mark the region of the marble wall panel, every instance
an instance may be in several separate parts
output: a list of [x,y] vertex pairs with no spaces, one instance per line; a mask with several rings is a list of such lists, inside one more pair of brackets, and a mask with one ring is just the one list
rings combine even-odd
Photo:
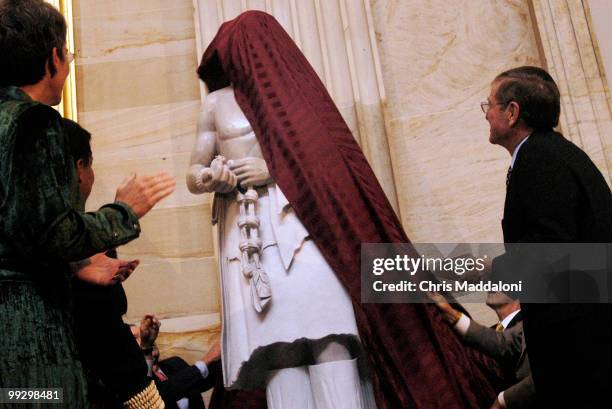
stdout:
[[214,250],[211,219],[211,206],[207,204],[192,206],[184,206],[172,208],[156,208],[152,210],[140,221],[142,232],[141,237],[122,247],[121,253],[133,258],[146,258],[151,256],[165,258],[206,257],[214,255]]
[[417,0],[408,2],[396,0],[372,0],[386,90],[389,101],[388,107],[393,117],[417,115],[440,111],[472,107],[488,94],[489,83],[497,73],[510,67],[523,64],[539,64],[540,60],[531,22],[527,0],[474,2],[467,0],[454,1],[452,5],[442,0]]
[[609,183],[612,169],[612,108],[610,104],[610,97],[595,34],[592,30],[592,26],[587,3],[576,1],[557,2],[548,0],[532,0],[533,17],[543,46],[543,54],[547,67],[559,86],[561,97],[561,108],[560,127],[566,137],[583,149],[595,163]]
[[265,4],[269,1],[265,0],[247,0],[246,3],[248,8],[257,10],[266,11],[267,4]]
[[318,29],[317,12],[316,7],[314,2],[304,1],[299,1],[296,5],[297,9],[296,13],[300,16],[298,24],[300,35],[296,42],[304,54],[308,56],[308,60],[322,81],[326,83],[326,74],[324,68],[324,60],[323,51],[321,45],[321,40],[319,36],[307,35]]
[[[300,38],[300,32],[299,27],[296,23],[297,19],[294,19],[292,15],[292,9],[295,10],[295,0],[269,0],[268,3],[269,13],[274,15],[288,33],[294,38]],[[244,8],[240,11],[243,11],[247,8]]]
[[[587,0],[588,8],[592,23],[590,28],[595,32],[596,45],[601,56],[600,66],[604,77],[608,80],[604,82],[610,91],[610,81],[612,78],[612,26],[609,21],[612,21],[612,8],[609,0]],[[609,103],[612,107],[612,95],[608,94]]]
[[402,221],[412,240],[426,242],[451,242],[455,241],[498,242],[502,240],[500,223],[505,193],[505,174],[511,158],[505,149],[488,144],[489,127],[478,104],[488,96],[491,81],[501,70],[520,65],[542,65],[527,1],[494,1],[486,2],[456,1],[451,7],[447,1],[425,1],[371,0],[387,98],[385,106],[390,150]]
[[114,157],[124,157],[132,159],[140,159],[155,156],[169,155],[179,153],[190,153],[195,141],[196,125],[200,107],[199,100],[183,102],[132,107],[131,108],[84,112],[80,113],[81,122],[87,124],[87,128],[92,134],[92,144],[96,159],[110,160]]
[[107,110],[147,105],[155,105],[195,100],[199,99],[199,86],[197,77],[195,73],[197,66],[193,53],[184,55],[168,57],[155,57],[125,61],[109,62],[81,65],[77,65],[77,96],[79,105],[84,112],[102,110]]
[[500,224],[505,194],[505,175],[510,159],[508,153],[488,142],[488,125],[479,109],[466,109],[441,112],[407,118],[402,118],[392,123],[392,134],[402,135],[394,142],[393,163],[401,164],[396,177],[402,187],[400,197],[404,226],[411,240],[418,242],[448,243],[459,242],[498,242],[502,241]]
[[[189,40],[194,41],[193,8],[192,4],[186,7],[157,9],[103,16],[99,15],[86,17],[82,16],[75,21],[76,33],[80,40],[77,51],[79,55],[81,64],[85,64],[113,60],[129,60],[156,53],[166,56],[185,53],[191,50],[187,47],[193,47]],[[129,26],[129,30],[124,29]]]
[[96,176],[96,181],[90,198],[88,202],[88,209],[95,209],[113,199],[117,188],[126,176],[135,173],[142,175],[155,174],[164,171],[176,178],[177,182],[175,192],[157,205],[155,209],[171,208],[205,203],[210,204],[212,199],[210,194],[194,195],[189,192],[185,182],[185,171],[188,167],[190,160],[190,152],[156,157],[149,157],[141,159],[122,158],[115,156],[107,159],[104,155],[97,155],[94,159],[93,165]]
[[[333,39],[339,39],[344,40],[344,30],[349,28],[342,24],[341,12],[338,1],[329,1],[325,2],[320,2],[320,18],[318,30],[325,42],[322,49],[329,61],[329,69],[325,79],[327,88],[337,105],[344,106],[350,103],[353,105],[354,98],[349,61],[347,53],[347,45],[345,41],[333,41]],[[360,141],[358,130],[353,121],[345,117],[353,131],[356,139]]]
[[241,0],[237,1],[227,0],[221,0],[217,2],[218,4],[218,8],[220,12],[221,19],[224,21],[232,19],[239,15],[243,11],[245,10],[245,1]]
[[219,339],[220,333],[220,318],[219,314],[210,313],[212,314],[199,315],[187,317],[164,319],[161,320],[160,333],[157,344],[160,350],[161,356],[174,356],[178,355],[191,362],[201,359],[204,354],[208,349],[207,346]]
[[[219,288],[216,270],[217,263],[214,257],[181,259],[161,259],[143,262],[128,280],[123,283],[129,302],[129,309],[125,321],[132,322],[138,320],[147,313],[154,313],[160,318],[182,317],[210,313],[219,313],[218,299],[219,295]],[[185,325],[184,330],[191,330],[190,326]],[[127,257],[120,252],[120,257]]]
[[[97,17],[102,18],[106,16],[118,16],[126,14],[145,13],[148,11],[174,9],[188,7],[193,3],[189,0],[176,0],[172,1],[164,0],[102,0],[73,0],[73,13],[75,18],[90,17]],[[124,29],[129,29],[129,27],[124,27]]]

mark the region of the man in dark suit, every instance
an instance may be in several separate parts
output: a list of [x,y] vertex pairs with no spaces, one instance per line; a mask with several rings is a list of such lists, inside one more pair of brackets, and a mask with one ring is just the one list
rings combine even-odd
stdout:
[[159,351],[155,345],[161,323],[154,315],[148,314],[143,317],[139,326],[131,326],[132,334],[142,351],[150,368],[150,374],[154,381],[165,404],[167,409],[206,409],[201,394],[214,386],[218,377],[222,377],[220,359],[221,353],[219,341],[215,342],[206,354],[192,366],[181,358],[176,356],[159,360]]
[[[612,196],[604,177],[584,152],[553,129],[558,123],[560,108],[559,91],[554,81],[546,71],[536,67],[519,67],[498,75],[492,83],[489,97],[481,106],[490,125],[490,142],[505,147],[512,156],[507,179],[507,190],[502,225],[505,243],[612,243]],[[540,407],[602,408],[612,406],[609,396],[612,389],[610,373],[610,346],[612,342],[612,323],[609,304],[522,303],[526,341],[529,346],[529,358]],[[528,281],[534,270],[530,267],[544,256],[527,250],[524,254],[510,249],[515,248],[528,249],[530,246],[514,247],[507,245],[507,252],[493,261],[492,271],[493,279],[524,278]],[[519,259],[533,262],[517,263]],[[516,265],[526,265],[519,270]]]
[[[205,405],[201,393],[210,389],[215,385],[216,376],[211,374],[220,370],[220,361],[216,361],[208,367],[210,375],[205,378],[203,378],[198,368],[194,365],[190,365],[181,358],[177,356],[175,356],[159,361],[159,368],[166,377],[161,380],[155,377],[158,388],[163,399],[166,404],[166,408],[170,409],[176,407],[180,409],[179,403],[190,409],[205,409]],[[220,371],[218,375],[222,376]]]
[[523,333],[523,324],[518,300],[513,300],[504,294],[495,292],[488,295],[487,304],[498,313],[499,323],[493,327],[486,327],[476,322],[452,307],[442,295],[431,292],[430,297],[441,311],[445,320],[461,335],[465,343],[496,359],[504,372],[510,386],[499,393],[498,397],[489,409],[505,408],[510,409],[521,409],[536,408],[536,396],[528,358],[526,344]]

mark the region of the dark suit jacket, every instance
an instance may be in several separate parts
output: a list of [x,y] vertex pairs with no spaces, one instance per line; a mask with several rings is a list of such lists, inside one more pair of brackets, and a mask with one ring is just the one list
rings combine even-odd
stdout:
[[191,366],[179,357],[172,357],[159,361],[160,368],[166,376],[168,380],[162,381],[155,376],[154,377],[157,387],[166,405],[166,408],[177,408],[176,401],[186,397],[189,399],[189,409],[206,409],[201,394],[214,386],[217,378],[220,374],[220,361],[214,362],[208,367],[209,371],[208,377],[204,379],[199,370],[195,365]]
[[572,143],[556,132],[534,132],[519,150],[508,185],[502,224],[505,243],[527,242],[536,243],[561,242],[609,242],[612,234],[612,200],[609,189],[602,175],[586,154]]
[[[583,151],[557,133],[551,131],[533,133],[518,152],[507,190],[502,226],[505,243],[612,243],[612,197],[607,183],[597,168]],[[609,346],[612,342],[612,322],[610,304],[522,304],[526,342],[529,346],[529,360],[541,407],[570,407],[591,408],[612,407],[600,401],[612,388],[609,372],[611,363]],[[507,252],[493,261],[493,279],[503,279],[504,273],[516,275],[529,274],[530,268],[509,270],[504,267],[513,256],[507,246]]]
[[516,319],[519,312],[504,331],[498,332],[494,329],[483,326],[472,320],[468,330],[464,337],[465,341],[479,350],[497,359],[507,374],[507,379],[512,379],[512,385],[504,391],[504,398],[508,409],[528,408],[535,407],[535,390],[531,374],[523,332],[523,325],[520,318]]

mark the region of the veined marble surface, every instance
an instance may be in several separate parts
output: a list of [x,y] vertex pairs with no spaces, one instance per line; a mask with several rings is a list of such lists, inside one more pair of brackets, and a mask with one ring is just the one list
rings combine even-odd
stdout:
[[[219,313],[219,286],[217,282],[216,263],[215,257],[175,258],[146,258],[142,261],[142,265],[124,284],[129,302],[129,310],[127,316],[128,321],[139,320],[144,314],[153,313],[162,318],[177,318],[203,314]],[[207,345],[202,345],[201,350],[205,349]],[[120,256],[129,259],[129,256]]]
[[372,0],[387,99],[385,107],[390,128],[389,142],[403,225],[412,241],[431,242],[498,242],[502,239],[500,223],[505,193],[505,174],[510,158],[506,150],[488,143],[489,127],[478,103],[487,98],[491,80],[502,70],[521,65],[541,65],[527,0],[474,2],[469,0],[450,2],[439,0],[419,0],[408,2],[396,0]]

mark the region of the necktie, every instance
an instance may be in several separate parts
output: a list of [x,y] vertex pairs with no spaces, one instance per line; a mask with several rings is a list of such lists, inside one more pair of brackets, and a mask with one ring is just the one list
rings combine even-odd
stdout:
[[164,382],[168,380],[168,379],[165,373],[158,367],[160,366],[155,365],[152,371],[155,376],[156,376],[158,380]]
[[502,323],[500,322],[496,324],[495,330],[498,332],[502,332],[504,331],[504,327]]
[[511,165],[508,169],[506,179],[506,188],[509,185],[512,171],[512,167]]

